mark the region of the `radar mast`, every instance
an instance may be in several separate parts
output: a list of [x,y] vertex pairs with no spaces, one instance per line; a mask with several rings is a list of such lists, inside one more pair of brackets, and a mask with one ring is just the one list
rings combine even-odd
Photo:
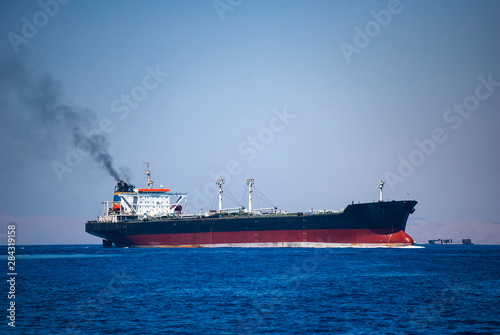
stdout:
[[147,180],[148,189],[151,189],[154,183],[154,182],[151,178],[151,173],[149,169],[149,163],[147,162],[143,164],[145,164],[145,172],[147,176],[148,182]]
[[384,182],[381,180],[380,184],[378,186],[380,190],[380,194],[379,201],[382,202],[383,200],[383,189],[385,182]]

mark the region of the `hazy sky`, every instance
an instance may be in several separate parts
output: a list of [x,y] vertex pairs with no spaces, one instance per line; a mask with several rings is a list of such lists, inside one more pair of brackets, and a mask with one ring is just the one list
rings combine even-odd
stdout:
[[[386,180],[385,199],[416,199],[419,203],[408,224],[408,231],[419,243],[428,238],[472,238],[479,242],[500,243],[500,1],[265,1],[235,0],[197,1],[4,1],[0,1],[0,112],[0,191],[0,243],[5,242],[7,222],[17,222],[20,243],[68,243],[101,242],[84,233],[84,223],[101,212],[101,201],[111,200],[115,181],[94,159],[107,151],[120,178],[128,174],[135,185],[145,185],[143,162],[149,162],[156,184],[188,194],[188,211],[194,213],[215,207],[215,178],[225,174],[227,194],[243,201],[246,178],[255,178],[255,186],[280,209],[297,212],[312,208],[340,210],[352,201],[377,201],[379,180]],[[99,149],[93,154],[77,143],[90,132]],[[226,207],[238,205],[225,197]]]

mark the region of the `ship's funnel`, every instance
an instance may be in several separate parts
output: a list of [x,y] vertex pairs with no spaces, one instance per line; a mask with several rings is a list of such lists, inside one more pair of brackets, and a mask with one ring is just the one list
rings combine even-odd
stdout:
[[115,193],[118,192],[133,192],[133,191],[135,187],[134,185],[130,185],[125,182],[126,181],[120,180],[115,187]]

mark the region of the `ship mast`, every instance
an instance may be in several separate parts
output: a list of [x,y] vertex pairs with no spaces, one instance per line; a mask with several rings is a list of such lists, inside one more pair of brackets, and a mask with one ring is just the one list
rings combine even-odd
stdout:
[[251,213],[252,213],[252,187],[254,183],[254,179],[252,178],[246,179],[247,185],[249,185],[249,201],[248,212]]
[[379,201],[382,202],[383,200],[383,189],[385,182],[384,182],[381,180],[380,184],[378,186],[380,190],[380,194]]
[[151,189],[153,185],[154,181],[151,178],[151,173],[149,169],[149,164],[147,161],[145,164],[146,173],[148,181],[147,180],[148,189]]
[[222,186],[224,183],[224,178],[220,178],[216,180],[216,184],[218,185],[219,189],[219,212],[222,212],[222,195],[223,191],[222,190]]

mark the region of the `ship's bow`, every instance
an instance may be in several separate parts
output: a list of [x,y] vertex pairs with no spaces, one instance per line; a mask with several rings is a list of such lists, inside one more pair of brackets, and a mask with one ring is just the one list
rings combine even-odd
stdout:
[[371,203],[357,204],[350,205],[346,208],[346,212],[351,215],[354,221],[362,224],[364,229],[360,230],[364,233],[359,238],[359,243],[371,245],[404,246],[414,245],[414,240],[405,232],[408,216],[414,212],[417,201],[411,200],[405,201],[383,201]]

